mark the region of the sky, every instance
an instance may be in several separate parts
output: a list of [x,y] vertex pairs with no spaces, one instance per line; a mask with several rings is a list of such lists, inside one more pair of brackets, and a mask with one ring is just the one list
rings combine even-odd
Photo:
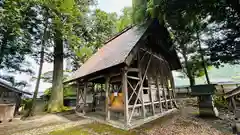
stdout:
[[121,10],[125,7],[129,7],[132,6],[132,0],[98,0],[98,5],[97,7],[107,12],[116,12],[117,14],[121,14]]

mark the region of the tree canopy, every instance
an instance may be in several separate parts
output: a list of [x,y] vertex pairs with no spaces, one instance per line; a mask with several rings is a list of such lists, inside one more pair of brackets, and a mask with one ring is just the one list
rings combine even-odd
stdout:
[[[150,18],[157,18],[164,25],[168,28],[174,42],[176,48],[183,57],[183,64],[186,70],[185,71],[190,80],[190,84],[194,82],[193,78],[202,75],[203,64],[206,65],[213,64],[218,67],[220,64],[227,63],[236,64],[240,62],[240,54],[238,45],[239,43],[239,22],[238,24],[239,16],[239,4],[232,4],[235,2],[228,1],[206,0],[196,1],[186,0],[188,1],[176,0],[151,0],[147,1],[145,0],[141,0],[137,1],[133,0],[133,13],[135,13],[134,22],[140,22]],[[203,45],[204,49],[198,48]],[[202,59],[205,59],[201,65]],[[203,58],[203,55],[207,57]]]

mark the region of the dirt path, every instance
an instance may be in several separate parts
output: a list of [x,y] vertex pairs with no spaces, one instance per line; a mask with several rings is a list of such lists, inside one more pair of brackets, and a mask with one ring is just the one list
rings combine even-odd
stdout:
[[33,135],[47,133],[57,129],[61,129],[70,128],[70,127],[88,123],[92,121],[85,119],[84,119],[81,117],[77,116],[74,112],[69,112],[71,113],[55,114],[50,114],[39,116],[34,117],[28,120],[25,120],[15,119],[11,122],[2,124],[0,124],[0,135]]

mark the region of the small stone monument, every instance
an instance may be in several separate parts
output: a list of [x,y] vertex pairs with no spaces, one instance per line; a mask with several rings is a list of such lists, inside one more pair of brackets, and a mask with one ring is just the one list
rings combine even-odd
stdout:
[[196,85],[191,87],[192,92],[191,95],[196,96],[198,97],[199,113],[200,116],[209,117],[218,117],[219,115],[219,113],[217,109],[214,105],[213,99],[212,95],[213,95],[215,90],[215,86],[212,84],[206,84],[204,85]]

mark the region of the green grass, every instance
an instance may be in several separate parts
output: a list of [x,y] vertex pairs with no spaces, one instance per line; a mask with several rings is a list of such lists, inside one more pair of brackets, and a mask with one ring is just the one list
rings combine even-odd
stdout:
[[55,131],[49,133],[49,135],[92,135],[87,131],[82,129],[84,128],[81,127],[75,127],[67,129],[63,130],[59,130]]
[[78,126],[70,128],[64,130],[60,130],[54,131],[49,133],[49,135],[94,135],[92,134],[101,135],[137,135],[137,132],[133,131],[134,130],[127,131],[120,129],[109,126],[104,124],[96,123],[91,123],[93,124],[88,124],[80,126]]
[[110,135],[137,135],[137,132],[133,130],[130,130],[128,131],[116,128],[113,127],[108,125],[97,123],[94,123],[90,124],[83,126],[87,129],[89,129],[95,132],[96,133],[100,134],[100,135],[104,134],[105,135],[105,134]]

